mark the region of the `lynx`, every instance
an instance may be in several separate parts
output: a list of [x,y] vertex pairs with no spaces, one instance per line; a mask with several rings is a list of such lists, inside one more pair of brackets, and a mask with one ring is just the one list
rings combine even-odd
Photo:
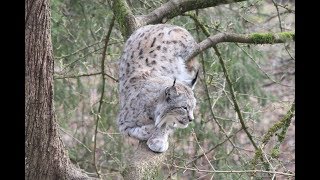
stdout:
[[136,30],[128,39],[125,44],[119,63],[119,72],[120,110],[117,123],[120,131],[123,134],[147,142],[148,147],[155,152],[163,152],[167,150],[169,145],[168,139],[173,133],[176,128],[186,128],[194,118],[193,112],[196,105],[196,100],[192,91],[195,85],[198,74],[198,69],[199,65],[195,58],[187,62],[186,61],[187,56],[197,44],[191,34],[186,30],[177,26],[165,24],[159,24],[157,25],[147,25]]

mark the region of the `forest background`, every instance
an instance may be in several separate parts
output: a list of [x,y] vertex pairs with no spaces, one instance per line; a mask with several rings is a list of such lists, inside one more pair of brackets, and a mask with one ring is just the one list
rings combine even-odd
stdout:
[[[209,36],[221,33],[250,34],[253,43],[240,43],[236,41],[218,43],[216,47],[205,50],[197,56],[201,66],[200,75],[195,90],[197,101],[195,120],[187,128],[176,131],[170,142],[170,147],[166,155],[166,160],[161,163],[154,177],[158,179],[235,179],[265,179],[294,179],[295,169],[295,120],[294,115],[295,69],[295,44],[292,40],[295,29],[295,1],[273,0],[250,0],[234,3],[225,2],[219,5],[173,14],[171,18],[163,18],[153,23],[167,23],[185,27],[199,43]],[[119,108],[118,73],[118,61],[125,41],[130,32],[129,24],[121,24],[120,13],[115,11],[114,2],[103,0],[51,0],[51,32],[54,66],[54,108],[60,134],[71,161],[90,177],[99,177],[103,179],[121,179],[128,164],[129,156],[138,146],[136,141],[124,138],[119,132],[115,122]],[[126,0],[126,5],[135,16],[150,14],[167,3],[174,2],[171,6],[175,6],[180,1],[151,0]],[[287,40],[279,43],[274,40],[280,37]]]

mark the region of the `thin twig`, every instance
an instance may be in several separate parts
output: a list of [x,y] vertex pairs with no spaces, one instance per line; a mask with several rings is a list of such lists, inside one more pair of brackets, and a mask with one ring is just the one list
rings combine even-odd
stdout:
[[[102,48],[98,48],[90,52],[89,52],[81,57],[80,57],[72,62],[68,64],[64,65],[63,69],[62,71],[66,69],[68,67],[82,59],[100,50],[104,48],[103,46]],[[109,43],[108,46],[110,45],[117,44],[121,43],[121,41],[117,42]],[[76,54],[71,54],[74,55]]]
[[236,43],[235,43],[237,47],[238,47],[250,58],[262,73],[269,79],[274,83],[278,84],[282,86],[288,87],[292,87],[292,86],[280,83],[281,82],[277,81],[270,77],[268,73],[264,71],[261,67],[250,54]]
[[288,8],[286,4],[284,7],[284,5],[274,2],[276,5],[285,9],[290,13],[295,13],[295,10]]
[[[281,20],[280,13],[278,8],[279,4],[278,4],[273,0],[272,1],[276,9],[278,18],[280,31],[283,32],[283,29]],[[291,54],[285,45],[284,44],[285,49],[289,56],[293,59],[295,59]]]
[[215,51],[221,65],[226,79],[229,86],[231,97],[233,101],[235,110],[240,121],[241,125],[243,129],[247,135],[252,144],[257,151],[258,147],[254,141],[251,134],[248,132],[247,128],[248,128],[245,124],[240,108],[236,99],[234,89],[228,73],[223,60],[219,51],[215,45],[214,47],[213,47]]
[[[220,170],[205,170],[196,168],[180,167],[182,166],[173,165],[174,167],[182,169],[196,171],[200,172],[215,173],[255,173],[259,172],[262,173],[275,174],[289,176],[293,176],[294,178],[295,174],[280,172],[274,171],[258,170],[259,169],[253,170],[232,170],[228,171]],[[168,165],[167,164],[163,162],[164,165]]]
[[[224,129],[215,116],[215,115],[212,108],[213,108],[213,107],[210,96],[207,84],[205,83],[207,82],[204,82],[205,90],[207,96],[210,109],[210,112],[213,119],[215,121],[219,128],[227,138],[232,145],[233,146],[235,147],[235,144],[230,140],[228,135]],[[201,53],[201,61],[203,70],[203,74],[205,80],[206,78],[206,71],[204,61],[203,55]],[[198,22],[200,21],[197,21],[195,22],[197,26],[199,26],[202,30],[203,32],[204,28],[206,30],[204,26],[202,26],[204,25]],[[207,35],[210,33],[206,31],[206,35]]]
[[277,3],[273,0],[272,1],[276,9],[279,22],[279,26],[282,33],[283,30],[281,21],[280,14]]
[[[99,72],[97,73],[85,74],[75,75],[67,76],[57,77],[57,76],[53,78],[56,79],[61,79],[74,78],[85,77],[99,75],[103,73]],[[107,76],[113,80],[113,81],[118,82],[118,80],[112,76],[106,73],[103,74],[106,76]]]
[[57,79],[65,79],[72,78],[85,77],[99,75],[102,73],[100,72],[96,73],[84,74],[76,75],[66,76],[62,76],[58,77],[60,76],[56,76],[54,77],[55,81]]
[[[106,79],[104,75],[102,75],[102,87],[100,100],[97,114],[96,119],[96,124],[94,137],[93,162],[95,169],[96,172],[99,178],[100,178],[100,174],[97,167],[96,160],[96,138],[98,130],[98,124],[101,117],[100,115],[101,109],[103,102],[104,93],[105,85],[105,81]],[[105,62],[106,52],[108,44],[109,39],[114,25],[115,18],[113,17],[110,24],[105,40],[105,44],[102,55],[101,68],[101,72],[104,72],[105,70]]]
[[[219,62],[221,65],[227,82],[229,86],[230,92],[234,106],[241,124],[243,129],[246,133],[248,137],[256,150],[258,147],[254,141],[253,140],[251,135],[248,131],[243,119],[240,108],[236,99],[233,87],[227,71],[221,56],[216,46],[213,46],[214,49],[217,56],[218,56]],[[198,21],[197,20],[197,25],[201,28],[204,34],[210,39],[210,34],[206,28]],[[204,62],[203,63],[204,74],[205,76],[205,71]],[[210,97],[208,97],[209,99],[209,103],[211,104],[210,100]],[[212,114],[215,120],[216,119],[214,116],[214,115],[212,112]],[[219,127],[221,126],[218,123]],[[210,104],[210,108],[211,106]]]
[[59,57],[55,57],[56,60],[68,57],[74,55],[79,52],[84,50],[88,48],[98,44],[102,42],[104,40],[100,40],[102,41],[99,41],[90,45],[87,46],[83,48],[77,50],[67,55],[63,55]]
[[203,155],[213,170],[215,171],[215,169],[208,158],[205,152],[201,146],[194,131],[194,129],[192,129],[192,133],[196,141],[196,142],[203,153]]
[[[269,159],[265,151],[261,148],[262,153],[264,156],[264,160],[265,158],[267,162],[271,168],[272,171],[275,171],[275,169],[272,164],[269,160]],[[275,176],[275,175],[274,173],[271,180],[274,180]]]
[[[82,13],[84,18],[86,22],[86,24],[90,24],[89,23],[87,16],[86,17],[87,13],[85,12],[84,5],[83,7],[82,3],[78,2],[80,3],[78,3],[81,8]],[[94,40],[98,40],[97,39],[94,33],[93,32],[91,27],[93,26],[89,26],[89,29],[90,33]]]
[[[215,145],[215,146],[208,150],[206,152],[199,155],[195,156],[195,158],[186,163],[185,166],[187,166],[199,159],[203,157],[205,155],[203,154],[208,154],[213,151],[213,150],[217,148],[223,144],[238,133],[243,129],[241,129],[237,130],[234,134],[230,135],[230,136],[219,143]],[[167,179],[171,177],[173,177],[171,176],[175,174],[180,170],[177,170],[175,171],[168,176]]]
[[64,65],[63,70],[61,71],[63,71],[68,67],[82,59],[100,50],[104,48],[99,48],[97,49],[96,49],[86,54],[79,58],[68,64]]
[[[253,140],[252,136],[248,131],[243,119],[242,116],[239,106],[235,97],[235,95],[231,80],[230,79],[227,71],[221,56],[216,46],[213,46],[214,49],[219,59],[219,61],[223,69],[224,74],[227,82],[229,86],[230,92],[232,98],[233,106],[234,106],[239,119],[241,124],[242,128],[245,132],[249,138],[255,149],[256,150],[259,148]],[[210,36],[210,33],[209,32],[199,20],[196,21],[196,23],[202,30],[204,34],[208,37]],[[229,137],[228,136],[222,127],[219,123],[214,116],[214,115],[211,108],[210,108],[212,116],[218,125],[219,127],[227,137]],[[210,107],[211,107],[211,103],[210,98],[207,87],[206,87],[206,83],[204,83],[206,88],[205,89],[206,90],[209,101]],[[202,63],[204,71],[204,76],[205,74],[205,70],[204,61],[202,58]],[[233,146],[235,148],[239,151],[238,149],[231,140],[229,140],[230,142]],[[261,161],[264,162],[263,157],[260,157]],[[269,170],[267,166],[266,168],[268,170]],[[193,18],[196,19],[198,18]]]
[[59,126],[59,129],[63,132],[71,137],[80,144],[84,147],[85,147],[91,154],[92,150],[91,151],[89,147],[88,147],[79,140],[73,136],[69,133],[65,131],[62,127]]
[[[272,16],[268,16],[268,17],[264,22],[264,23],[268,23],[267,22],[272,20],[273,19],[278,17],[278,14]],[[279,13],[281,15],[283,15],[288,13],[288,11],[284,11]]]

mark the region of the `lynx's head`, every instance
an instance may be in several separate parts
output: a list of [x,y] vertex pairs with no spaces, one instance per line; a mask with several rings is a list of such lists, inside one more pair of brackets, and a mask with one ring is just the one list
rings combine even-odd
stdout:
[[155,116],[155,123],[156,127],[169,126],[175,128],[186,128],[190,122],[194,119],[193,112],[196,105],[196,100],[193,93],[192,88],[184,84],[179,83],[174,80],[173,85],[168,87],[164,90],[159,103],[156,109]]

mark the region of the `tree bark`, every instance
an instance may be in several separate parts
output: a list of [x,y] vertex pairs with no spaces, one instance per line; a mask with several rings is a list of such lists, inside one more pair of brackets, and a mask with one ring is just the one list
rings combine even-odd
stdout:
[[149,24],[154,24],[161,23],[165,18],[166,20],[165,21],[189,11],[200,9],[217,6],[220,5],[225,4],[229,4],[243,1],[247,1],[245,0],[171,0],[166,3],[163,4],[148,14],[139,16],[137,18],[140,22],[140,26],[141,26]]
[[124,37],[124,39],[127,39],[137,28],[141,26],[140,24],[141,23],[137,21],[130,8],[125,0],[114,0],[113,3],[112,7],[114,15],[118,23],[121,33]]
[[156,177],[159,170],[159,167],[161,167],[162,163],[166,158],[167,152],[161,153],[156,153],[151,151],[148,147],[146,143],[147,142],[140,142],[138,147],[136,151],[132,154],[129,157],[127,161],[127,166],[122,173],[124,180],[134,180],[149,179],[153,179]]
[[70,161],[64,148],[63,143],[59,136],[57,123],[54,115],[53,96],[53,62],[51,36],[51,23],[50,0],[26,0],[25,5],[25,179],[35,180],[58,179],[89,179],[89,177],[76,168]]

